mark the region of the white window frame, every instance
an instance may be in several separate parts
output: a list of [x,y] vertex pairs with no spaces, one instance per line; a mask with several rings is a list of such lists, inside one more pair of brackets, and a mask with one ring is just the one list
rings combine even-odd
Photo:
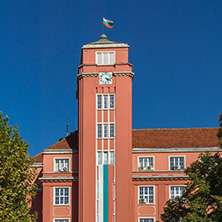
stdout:
[[[103,137],[103,124],[101,123],[97,123],[96,128],[96,138],[98,139],[102,139]],[[101,125],[101,137],[98,136],[98,127],[99,129],[98,125]]]
[[[175,199],[171,197],[171,187],[184,187],[184,192],[186,187],[185,185],[169,185],[169,199]],[[180,197],[183,195],[181,194],[182,195],[178,196],[176,197]]]
[[[70,187],[66,186],[54,186],[53,189],[53,205],[56,206],[70,206]],[[68,188],[68,204],[56,204],[55,201],[55,190],[58,189],[66,189],[64,188]]]
[[[154,171],[155,161],[155,156],[138,156],[137,159],[137,168],[138,170],[140,166],[141,168],[139,160],[141,158],[152,158],[153,160],[153,169]],[[149,165],[148,164],[148,166],[149,166]]]
[[[103,101],[103,96],[101,94],[97,94],[96,97],[96,106],[97,110],[101,110],[103,107],[103,103],[102,99]],[[101,101],[101,108],[98,108],[98,100],[99,102],[98,98],[100,95]]]
[[140,222],[140,219],[153,219],[153,222],[157,221],[155,219],[155,217],[139,217],[138,220],[138,222]]
[[179,171],[183,171],[186,167],[186,156],[184,155],[170,155],[168,159],[168,170],[171,171],[177,171],[177,170],[171,170],[170,162],[170,158],[182,158],[180,157],[184,158],[184,164],[183,169],[178,169],[178,172]]
[[[115,165],[115,157],[116,159],[115,154],[115,150],[98,150],[96,156],[96,164],[97,166],[105,164],[111,164]],[[101,153],[101,164],[98,164],[98,153]],[[107,163],[104,163],[104,153],[107,153]],[[110,162],[110,153],[113,153],[113,163]]]
[[70,222],[70,219],[68,218],[54,218],[54,220],[52,221],[56,222],[56,220],[68,220],[66,221]]
[[[115,108],[115,93],[97,93],[96,96],[96,109],[99,110],[114,110]],[[114,104],[113,108],[110,108],[110,96],[113,96],[114,98]],[[108,108],[104,108],[104,96],[108,96],[107,107]],[[98,96],[101,96],[101,108],[98,108]]]
[[140,188],[143,187],[141,188],[149,187],[147,188],[152,187],[153,189],[153,203],[145,203],[142,205],[155,205],[155,185],[141,185],[139,186],[138,187],[138,204],[141,205],[140,200]]
[[68,159],[69,160],[68,163],[68,168],[67,173],[71,171],[70,167],[71,169],[70,165],[71,166],[70,162],[71,164],[70,157],[54,157],[54,172],[59,173],[64,173],[64,171],[56,171],[56,160],[64,160]]
[[[115,63],[115,57],[116,59],[115,51],[96,51],[95,54],[95,60],[97,65],[104,65],[102,66],[109,65],[114,65]],[[107,64],[104,64],[104,54],[107,53],[108,53]],[[110,62],[110,53],[113,53],[114,59],[113,63]],[[100,54],[101,52],[101,64],[98,64],[98,59],[97,55]]]
[[[103,122],[98,122],[96,128],[96,138],[99,139],[114,139],[115,137],[115,123],[113,122],[107,122],[101,123]],[[112,138],[110,135],[110,125],[114,125],[114,135]],[[101,125],[101,137],[98,137],[98,125]],[[106,134],[107,136],[105,137],[105,125],[107,125],[107,134]]]

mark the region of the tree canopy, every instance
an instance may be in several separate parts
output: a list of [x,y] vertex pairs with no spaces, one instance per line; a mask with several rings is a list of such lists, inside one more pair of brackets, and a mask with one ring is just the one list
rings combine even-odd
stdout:
[[[168,200],[164,208],[164,212],[161,216],[162,221],[167,222],[179,221],[188,222],[222,222],[222,158],[220,153],[212,154],[207,152],[200,154],[198,159],[185,169],[185,172],[188,176],[189,182],[187,184],[184,194],[180,197],[174,199]],[[222,149],[222,112],[219,116],[220,127],[219,131],[217,135],[219,140],[219,144]]]
[[29,222],[30,221],[36,221],[36,214],[31,215],[29,205],[32,199],[35,195],[35,185],[32,185],[34,179],[36,174],[34,169],[30,169],[30,167],[33,163],[32,159],[28,153],[28,144],[20,137],[18,128],[10,126],[8,117],[3,117],[2,112],[0,112],[0,178],[0,221],[8,222],[15,221]]

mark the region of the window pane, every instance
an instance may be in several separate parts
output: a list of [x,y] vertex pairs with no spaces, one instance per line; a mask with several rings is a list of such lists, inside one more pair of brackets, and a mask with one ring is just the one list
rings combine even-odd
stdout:
[[109,64],[114,64],[114,52],[109,52]]
[[104,164],[108,164],[108,152],[104,152],[104,157],[103,162]]
[[104,65],[108,64],[108,54],[109,53],[105,52],[103,54],[103,63]]
[[113,109],[114,107],[114,95],[110,95],[110,108]]
[[180,169],[184,169],[184,158],[182,157],[180,157]]
[[104,135],[103,133],[105,139],[106,138],[108,137],[108,124],[104,124]]
[[102,124],[97,124],[97,136],[98,138],[102,138]]
[[97,109],[101,109],[102,107],[102,97],[103,96],[99,95],[97,97]]
[[107,109],[108,107],[108,96],[106,95],[103,96],[104,100],[104,109]]
[[114,164],[114,152],[112,151],[110,151],[110,159],[109,157],[110,164]]
[[97,53],[97,64],[100,64],[101,66],[102,62],[102,53]]
[[98,163],[96,164],[101,165],[102,163],[102,153],[101,152],[97,152],[97,159]]
[[110,124],[110,137],[113,138],[114,138],[114,124]]

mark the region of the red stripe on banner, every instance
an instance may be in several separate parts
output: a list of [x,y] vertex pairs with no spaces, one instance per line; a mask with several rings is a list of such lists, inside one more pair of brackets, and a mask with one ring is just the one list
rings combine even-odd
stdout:
[[114,169],[113,165],[110,164],[109,167],[109,171],[108,169],[109,173],[109,210],[108,214],[109,222],[112,222],[113,220],[114,207],[113,194],[113,187],[114,173]]
[[103,22],[104,25],[109,28],[113,28],[113,26],[110,26]]

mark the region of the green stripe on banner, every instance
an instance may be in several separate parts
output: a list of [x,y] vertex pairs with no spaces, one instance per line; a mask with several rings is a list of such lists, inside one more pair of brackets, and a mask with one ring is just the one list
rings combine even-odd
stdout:
[[108,168],[108,164],[104,164],[103,167],[103,222],[108,222],[108,213],[109,205],[108,207],[109,197],[109,189],[108,185],[109,181]]

